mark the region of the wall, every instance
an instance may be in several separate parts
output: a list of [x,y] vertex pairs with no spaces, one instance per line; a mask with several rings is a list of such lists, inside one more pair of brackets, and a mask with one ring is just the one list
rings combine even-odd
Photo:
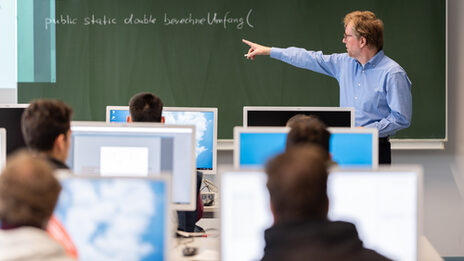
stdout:
[[[448,127],[448,140],[444,151],[393,151],[393,163],[409,163],[420,164],[424,166],[424,173],[425,197],[424,201],[425,227],[425,235],[442,256],[464,256],[464,115],[464,16],[464,1],[458,0],[448,0],[448,7]],[[430,37],[433,37],[433,32],[430,32]],[[413,85],[413,88],[421,88]]]

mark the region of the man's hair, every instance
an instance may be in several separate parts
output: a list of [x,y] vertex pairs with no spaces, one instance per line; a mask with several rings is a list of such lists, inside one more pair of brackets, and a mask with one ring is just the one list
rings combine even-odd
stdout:
[[282,221],[299,220],[310,218],[322,219],[326,219],[327,215],[328,202],[327,191],[327,171],[323,152],[320,147],[307,145],[292,148],[284,153],[277,156],[267,163],[266,168],[266,172],[268,176],[267,187],[269,191],[274,213],[278,222]]
[[287,124],[287,126],[291,128],[287,136],[287,140],[286,145],[287,150],[295,146],[299,145],[310,144],[317,145],[324,149],[327,156],[329,152],[330,134],[331,135],[324,123],[315,117],[303,115],[295,119],[294,118],[299,115],[295,115],[295,116],[291,118]]
[[22,131],[25,142],[29,148],[39,151],[50,151],[53,147],[56,138],[61,134],[67,135],[68,130],[69,132],[72,113],[72,109],[62,101],[54,100],[39,99],[32,102],[24,111],[22,117]]
[[346,15],[344,19],[344,25],[345,29],[350,23],[352,23],[354,32],[355,32],[357,37],[363,37],[367,40],[367,45],[371,45],[375,47],[379,51],[383,49],[383,36],[384,26],[382,20],[376,17],[375,13],[368,11],[354,11]]
[[314,117],[314,116],[307,115],[303,114],[297,114],[288,119],[288,120],[286,124],[286,127],[290,127],[291,128],[296,124],[301,121],[307,120]]
[[142,93],[139,93],[135,95],[130,99],[129,104],[129,109],[132,121],[135,122],[161,122],[162,116],[163,103],[161,99],[157,96],[152,93],[146,92]]
[[62,186],[54,176],[52,168],[47,161],[32,153],[23,150],[18,152],[9,158],[6,167],[0,176],[0,219],[3,226],[32,226],[40,228],[44,228],[53,212]]

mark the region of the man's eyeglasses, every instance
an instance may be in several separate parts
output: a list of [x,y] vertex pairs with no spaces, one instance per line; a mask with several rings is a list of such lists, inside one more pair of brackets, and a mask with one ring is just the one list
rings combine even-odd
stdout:
[[346,40],[348,37],[353,37],[353,35],[348,34],[344,33],[343,38],[344,39]]

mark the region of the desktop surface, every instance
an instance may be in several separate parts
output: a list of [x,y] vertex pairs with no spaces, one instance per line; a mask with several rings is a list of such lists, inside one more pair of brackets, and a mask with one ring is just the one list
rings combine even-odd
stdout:
[[75,245],[80,260],[167,260],[167,252],[170,236],[168,216],[169,212],[169,184],[164,181],[157,179],[100,178],[69,177],[61,179],[62,189],[54,214],[55,218],[63,226]]

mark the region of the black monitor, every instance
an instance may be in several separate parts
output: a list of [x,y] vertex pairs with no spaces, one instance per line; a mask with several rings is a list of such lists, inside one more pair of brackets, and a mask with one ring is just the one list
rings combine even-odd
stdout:
[[21,148],[25,148],[26,146],[22,133],[21,126],[21,118],[24,111],[28,106],[28,104],[15,104],[11,105],[0,105],[0,128],[6,128],[7,148],[7,155],[9,155],[16,150]]
[[328,127],[354,127],[354,108],[330,107],[265,107],[245,106],[243,109],[243,127],[261,126],[272,127],[272,126],[279,127],[285,126],[288,120],[295,115],[300,114],[311,115],[315,116],[323,122]]

